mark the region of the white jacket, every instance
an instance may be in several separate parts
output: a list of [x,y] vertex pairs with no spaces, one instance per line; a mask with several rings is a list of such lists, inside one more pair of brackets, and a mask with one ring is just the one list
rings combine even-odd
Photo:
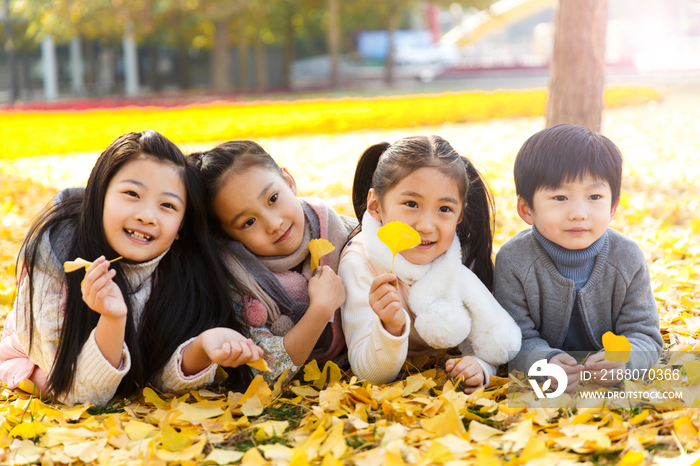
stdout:
[[[487,377],[495,374],[495,366],[505,363],[519,350],[521,342],[521,330],[474,273],[461,263],[461,250],[459,241],[456,236],[449,250],[428,265],[414,265],[398,254],[395,259],[394,274],[410,286],[408,303],[416,317],[414,325],[420,337],[432,348],[459,347],[463,355],[470,355],[481,364]],[[369,304],[369,289],[375,276],[365,258],[369,257],[374,264],[387,272],[391,270],[392,255],[390,250],[376,235],[381,224],[365,213],[362,224],[364,230],[351,241],[361,244],[365,252],[365,257],[350,249],[343,255],[339,267],[339,275],[343,281],[347,297],[341,312],[350,363],[355,375],[374,383],[387,383],[394,380],[405,360],[409,349],[410,317],[406,310],[406,328],[401,336],[395,337],[387,332]]]

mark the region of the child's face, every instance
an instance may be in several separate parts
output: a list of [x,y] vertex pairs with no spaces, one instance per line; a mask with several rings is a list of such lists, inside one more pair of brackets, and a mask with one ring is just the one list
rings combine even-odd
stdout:
[[172,164],[160,162],[149,156],[127,163],[111,179],[106,191],[103,213],[103,226],[108,243],[117,253],[127,259],[137,262],[147,261],[158,256],[171,246],[183,222],[186,204],[186,189],[179,168]]
[[456,228],[460,220],[463,207],[456,182],[435,168],[426,167],[416,170],[404,178],[399,183],[386,193],[380,203],[373,189],[368,194],[367,210],[374,219],[385,224],[395,221],[400,221],[409,225],[419,233],[422,241],[419,246],[401,252],[405,259],[414,264],[428,264],[447,251],[453,241]]
[[241,242],[254,254],[261,256],[282,256],[291,254],[300,246],[304,235],[305,217],[300,203],[296,196],[296,185],[292,176],[285,169],[283,176],[272,170],[261,167],[255,167],[240,173],[231,173],[223,181],[222,187],[214,200],[214,209],[224,231],[232,238]]
[[549,240],[567,249],[578,250],[587,248],[603,235],[608,225],[614,216],[619,200],[613,206],[612,201],[611,188],[607,182],[588,175],[581,180],[565,183],[555,189],[538,189],[533,196],[533,205],[529,206],[522,198],[518,198],[518,212],[521,218],[530,225],[534,224],[540,233]]

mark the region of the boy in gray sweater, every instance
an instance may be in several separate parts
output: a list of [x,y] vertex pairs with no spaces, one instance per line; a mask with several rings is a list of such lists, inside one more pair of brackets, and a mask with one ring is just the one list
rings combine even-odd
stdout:
[[[516,369],[527,372],[534,362],[543,359],[562,368],[568,377],[567,392],[576,392],[581,371],[585,369],[602,385],[611,385],[619,381],[609,377],[602,381],[602,375],[612,370],[652,368],[664,347],[659,328],[659,318],[644,254],[636,243],[608,227],[619,205],[622,171],[622,159],[619,149],[607,138],[578,125],[559,125],[537,132],[524,143],[516,158],[514,168],[518,214],[531,228],[520,232],[502,247],[496,257],[494,282],[496,299],[512,316],[522,330],[522,347],[514,361]],[[629,364],[603,360],[602,335],[608,331],[627,337],[632,347]],[[583,351],[593,353],[582,365],[566,351]],[[556,379],[551,377],[553,389],[557,384]]]

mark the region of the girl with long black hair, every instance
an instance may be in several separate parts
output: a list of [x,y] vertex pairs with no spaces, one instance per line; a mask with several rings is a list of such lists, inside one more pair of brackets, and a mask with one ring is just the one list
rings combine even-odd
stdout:
[[[177,146],[153,130],[120,136],[100,155],[85,187],[63,190],[37,219],[24,240],[20,256],[18,290],[14,308],[8,316],[0,348],[0,379],[12,388],[25,379],[35,382],[39,390],[65,403],[88,402],[104,406],[117,393],[128,395],[150,383],[165,391],[177,391],[202,387],[213,380],[217,364],[238,368],[230,371],[230,382],[244,384],[250,380],[251,373],[244,363],[256,361],[263,352],[239,331],[246,328],[236,321],[230,294],[234,282],[223,263],[207,227],[204,189],[194,167],[190,166]],[[83,270],[65,273],[64,263],[80,257],[93,262]]]

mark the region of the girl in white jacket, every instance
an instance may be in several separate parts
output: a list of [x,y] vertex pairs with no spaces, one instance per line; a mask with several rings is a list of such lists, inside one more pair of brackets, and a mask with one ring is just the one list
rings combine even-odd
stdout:
[[[347,296],[341,312],[351,367],[355,375],[376,384],[392,382],[396,377],[408,356],[445,348],[459,347],[463,357],[446,361],[445,369],[453,377],[462,376],[465,390],[472,391],[489,383],[489,376],[495,374],[495,366],[507,362],[520,349],[521,337],[519,327],[493,297],[490,291],[493,281],[491,196],[479,174],[469,160],[461,156],[443,139],[437,136],[416,136],[402,139],[393,144],[383,143],[372,146],[365,151],[358,162],[353,187],[353,202],[356,215],[362,220],[361,230],[344,249],[339,268]],[[381,225],[400,220],[420,233],[421,244],[397,254],[392,274],[392,252],[376,235]]]
[[[120,136],[99,156],[85,188],[73,188],[60,192],[27,233],[20,256],[21,264],[16,302],[6,320],[0,348],[0,379],[12,389],[25,379],[35,383],[37,390],[69,405],[82,401],[105,406],[118,391],[127,396],[151,382],[162,390],[176,391],[200,388],[213,380],[217,364],[233,367],[257,360],[263,351],[236,330],[242,327],[235,321],[229,291],[230,278],[207,229],[204,189],[194,168],[175,145],[154,130]],[[88,268],[66,273],[63,263],[81,257],[93,262]],[[229,381],[245,383],[252,374],[245,367],[233,370]]]

